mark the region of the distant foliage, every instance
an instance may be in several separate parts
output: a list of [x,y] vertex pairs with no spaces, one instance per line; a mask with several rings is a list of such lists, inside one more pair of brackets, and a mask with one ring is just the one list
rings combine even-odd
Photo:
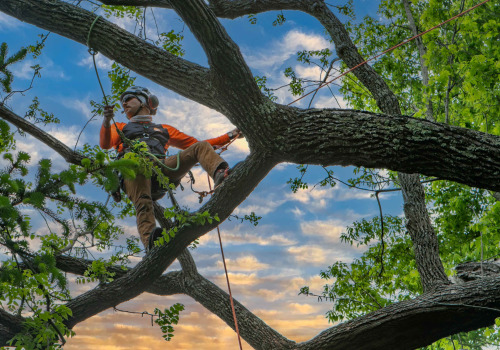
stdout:
[[19,62],[25,58],[28,51],[26,48],[22,48],[11,56],[8,56],[8,47],[7,43],[3,42],[0,46],[0,84],[3,91],[8,93],[12,91],[12,84],[14,77],[12,73],[8,68],[8,66],[13,64]]
[[[424,67],[420,63],[416,42],[411,42],[381,57],[371,64],[397,95],[404,113],[426,119],[429,102],[432,106],[432,118],[437,121],[500,135],[500,64],[500,48],[498,44],[500,25],[497,4],[490,3],[424,36],[422,41],[425,48]],[[359,247],[364,252],[351,263],[336,262],[320,273],[326,284],[321,292],[315,293],[306,286],[300,292],[333,302],[333,307],[327,314],[328,319],[333,322],[351,319],[381,308],[393,302],[412,298],[421,293],[420,278],[416,269],[411,239],[406,232],[403,218],[385,215],[384,219],[384,251],[382,256],[381,225],[379,217],[357,221],[348,227],[341,237],[342,242]],[[425,185],[426,197],[440,245],[440,255],[448,275],[453,276],[455,266],[460,263],[498,258],[498,247],[500,243],[500,203],[487,191],[447,181],[433,181]],[[368,58],[414,35],[410,29],[402,2],[383,0],[378,13],[365,17],[360,23],[348,22],[348,28],[363,56]],[[420,32],[427,29],[474,5],[475,1],[410,1],[413,16]],[[492,327],[455,335],[439,341],[425,349],[484,349],[500,345],[499,325]],[[375,169],[355,168],[354,177],[343,182],[350,186],[376,190],[398,186],[396,173],[382,174]],[[352,107],[372,111],[380,111],[374,99],[352,73],[341,81],[343,96]],[[299,168],[300,176],[288,181],[293,191],[307,186],[304,166]],[[311,52],[304,51],[298,55],[300,62],[309,63],[312,59]],[[429,72],[429,82],[426,86],[422,79],[422,71],[425,67]],[[330,171],[324,179],[339,182]],[[324,64],[328,56],[323,55]]]

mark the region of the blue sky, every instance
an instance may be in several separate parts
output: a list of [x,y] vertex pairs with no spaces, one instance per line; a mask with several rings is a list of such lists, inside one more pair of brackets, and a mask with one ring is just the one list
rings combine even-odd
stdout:
[[[329,326],[324,314],[331,306],[328,302],[318,303],[316,299],[297,295],[301,286],[310,285],[312,291],[320,291],[324,282],[318,276],[319,272],[338,260],[348,262],[361,254],[361,250],[340,243],[339,236],[353,221],[378,215],[377,202],[368,192],[353,190],[339,184],[333,189],[319,188],[303,190],[293,195],[286,181],[298,175],[295,165],[280,164],[262,181],[251,196],[236,209],[235,214],[241,216],[253,212],[263,217],[258,227],[235,220],[225,222],[221,227],[226,257],[234,296],[271,326],[289,338],[299,341],[307,340]],[[71,147],[91,116],[89,100],[100,101],[102,97],[87,48],[55,34],[51,34],[42,55],[35,61],[30,57],[11,68],[15,75],[14,88],[22,90],[28,86],[32,76],[30,65],[37,64],[43,66],[41,79],[36,79],[33,88],[22,95],[17,93],[7,104],[20,115],[24,115],[34,96],[39,96],[42,108],[61,119],[61,125],[49,126],[45,129]],[[299,76],[317,79],[318,69],[298,66],[294,54],[300,50],[334,49],[316,20],[297,12],[284,12],[287,20],[283,26],[273,27],[271,23],[277,17],[275,12],[257,16],[258,23],[252,26],[246,18],[222,21],[232,38],[239,44],[242,52],[255,75],[268,76],[268,87],[278,87],[287,82],[282,71],[289,66],[295,67]],[[77,337],[69,340],[65,349],[144,349],[159,348],[164,345],[159,327],[151,327],[150,318],[106,311],[76,326]],[[235,349],[236,337],[232,330],[189,298],[184,296],[161,297],[145,294],[119,307],[131,311],[151,311],[156,307],[165,308],[176,302],[184,303],[186,308],[176,329],[172,347],[178,349],[202,348],[207,349]],[[234,128],[224,116],[177,95],[138,76],[136,84],[149,87],[160,99],[159,111],[155,121],[170,124],[200,139],[215,137]],[[226,290],[216,232],[211,232],[200,239],[199,247],[192,252],[201,273]],[[33,44],[39,34],[45,32],[0,13],[0,42],[8,42],[11,54],[24,45]],[[30,152],[34,164],[42,158],[52,158],[56,169],[64,169],[65,162],[50,149],[29,137],[18,139],[18,148]],[[184,31],[185,58],[206,65],[206,58],[186,27]],[[183,25],[172,11],[155,10],[155,16],[162,29],[173,28],[180,31]],[[398,215],[402,214],[401,195],[397,192],[381,196],[384,213]],[[249,151],[245,141],[238,139],[224,155],[231,165],[244,158]],[[97,116],[82,133],[79,144],[97,144],[101,119]],[[313,103],[313,107],[334,107],[347,107],[339,93],[336,100],[324,89]],[[354,4],[358,19],[370,12],[375,16],[377,2],[355,0]],[[181,204],[196,210],[199,204],[197,196],[187,189],[177,194]],[[87,186],[79,196],[106,201],[106,194],[99,189]],[[134,219],[120,221],[127,236],[137,235]],[[100,78],[104,78],[112,62],[98,54]],[[306,179],[313,184],[322,179],[322,169],[311,167]],[[345,181],[352,176],[352,168],[334,167],[335,175]],[[287,103],[295,99],[284,88],[276,92],[279,103]],[[196,167],[197,189],[207,189],[206,175]],[[135,27],[132,21],[123,18],[116,23],[130,31]],[[47,231],[40,218],[34,218],[40,233]],[[74,286],[75,294],[93,286]],[[304,99],[295,105],[305,107],[309,101]],[[109,92],[109,82],[104,81],[105,89]],[[118,113],[117,118],[124,122],[124,116]],[[170,269],[178,269],[177,262]]]

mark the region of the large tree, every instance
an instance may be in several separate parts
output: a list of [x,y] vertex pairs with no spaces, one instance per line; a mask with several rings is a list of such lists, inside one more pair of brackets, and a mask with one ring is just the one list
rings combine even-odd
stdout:
[[[41,140],[63,156],[66,161],[74,166],[59,174],[50,174],[50,163],[40,163],[38,182],[33,190],[13,178],[16,171],[23,172],[26,155],[10,156],[11,164],[2,181],[2,243],[13,257],[2,266],[2,282],[21,283],[20,287],[2,291],[8,296],[10,312],[0,308],[0,345],[17,336],[20,342],[56,342],[78,323],[147,291],[161,295],[187,294],[234,328],[228,295],[199,274],[186,247],[218,225],[215,216],[224,221],[275,165],[283,162],[302,164],[346,165],[393,170],[403,193],[406,222],[423,293],[411,299],[393,303],[328,329],[312,339],[298,344],[282,336],[236,301],[235,305],[241,336],[256,349],[296,348],[334,349],[407,349],[427,345],[445,336],[490,325],[500,316],[500,277],[494,275],[457,284],[451,283],[439,255],[439,241],[426,208],[425,196],[420,174],[495,192],[500,190],[500,137],[485,132],[438,122],[444,120],[434,113],[432,95],[429,91],[416,98],[415,104],[426,118],[417,118],[403,115],[399,100],[407,91],[395,81],[386,81],[370,64],[361,65],[352,72],[367,91],[379,112],[337,109],[304,109],[278,104],[263,94],[237,46],[217,18],[231,18],[277,10],[297,10],[315,17],[328,32],[338,56],[346,67],[355,67],[365,60],[344,26],[325,2],[318,0],[247,1],[155,0],[102,0],[105,5],[147,6],[171,9],[179,15],[202,46],[208,59],[208,68],[184,59],[128,32],[79,6],[58,0],[1,0],[0,11],[93,48],[119,64],[187,98],[220,112],[244,132],[250,147],[250,154],[197,213],[184,213],[169,244],[157,247],[133,268],[126,269],[73,256],[67,253],[76,240],[71,235],[99,234],[108,237],[117,231],[110,220],[105,226],[91,220],[97,212],[107,216],[104,206],[82,202],[70,195],[75,182],[84,183],[89,172],[108,187],[114,181],[108,170],[114,167],[124,171],[122,162],[103,164],[99,150],[95,159],[87,152],[93,163],[82,161],[85,157],[2,105],[0,115],[6,121]],[[21,203],[33,206],[66,225],[45,203],[46,199],[57,201],[68,210],[76,210],[87,222],[88,230],[78,233],[66,231],[65,244],[48,244],[39,254],[29,250],[30,226],[15,207]],[[93,289],[66,301],[64,271],[88,276],[89,268],[103,282]],[[400,9],[406,9],[406,19],[412,32],[418,32],[408,1],[402,1]],[[430,85],[425,58],[421,57],[422,85]],[[176,258],[180,261],[183,270],[164,273]],[[36,289],[42,301],[15,291]],[[4,126],[3,152],[10,150],[9,134]],[[25,313],[25,304],[44,306]],[[489,11],[498,11],[498,5],[489,4]],[[425,48],[419,43],[420,55],[425,56]],[[40,331],[40,338],[35,340],[34,330]],[[170,222],[163,220],[163,225],[170,229]],[[391,328],[391,335],[379,335]],[[467,112],[473,114],[476,110],[470,107]],[[451,87],[446,96],[450,102]]]

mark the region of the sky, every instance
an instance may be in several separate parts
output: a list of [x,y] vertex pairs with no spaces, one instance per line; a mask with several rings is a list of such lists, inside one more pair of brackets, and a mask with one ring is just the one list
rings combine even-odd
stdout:
[[[350,262],[363,252],[358,248],[341,243],[339,237],[353,221],[378,216],[378,204],[369,192],[351,189],[341,184],[333,188],[311,187],[293,194],[287,181],[299,174],[294,164],[280,164],[274,168],[249,197],[233,213],[241,217],[252,212],[262,217],[258,226],[232,219],[220,225],[233,296],[280,333],[295,341],[306,341],[331,325],[324,314],[333,306],[328,302],[318,302],[317,298],[298,295],[301,286],[309,286],[311,291],[319,293],[326,282],[318,274],[336,261]],[[42,108],[60,119],[62,123],[43,128],[70,147],[97,144],[101,120],[99,116],[84,127],[91,117],[90,100],[100,101],[102,97],[87,47],[51,33],[41,56],[35,60],[30,57],[12,67],[15,90],[24,90],[29,86],[33,75],[32,66],[37,63],[43,67],[40,78],[35,79],[33,88],[22,94],[15,94],[7,103],[18,115],[23,115],[34,97],[38,96]],[[236,334],[219,319],[187,296],[160,297],[146,293],[118,307],[123,310],[152,312],[155,307],[165,308],[177,302],[185,305],[171,343],[164,342],[159,326],[152,326],[150,317],[107,310],[77,325],[74,329],[76,336],[68,341],[64,349],[159,349],[167,346],[177,349],[233,349],[237,347]],[[272,24],[278,12],[257,15],[257,24],[251,24],[247,18],[222,21],[229,34],[239,46],[254,75],[267,77],[269,87],[279,87],[289,82],[282,73],[286,67],[294,67],[299,77],[318,80],[319,69],[297,65],[295,54],[300,50],[334,49],[316,20],[296,12],[283,12],[288,21],[276,28]],[[154,122],[170,124],[199,139],[216,137],[234,128],[223,115],[186,99],[139,76],[135,85],[147,86],[159,97],[160,107]],[[197,249],[191,251],[201,274],[225,290],[226,285],[216,231],[212,231],[201,238]],[[7,42],[12,54],[22,46],[35,43],[38,35],[46,32],[0,13],[0,42]],[[154,13],[161,30],[183,30],[186,59],[206,66],[206,59],[200,47],[174,12],[155,9]],[[17,138],[18,149],[31,154],[33,166],[42,158],[52,158],[55,170],[63,170],[67,165],[54,151],[29,136]],[[325,88],[313,102],[312,107],[349,108],[336,89],[334,98]],[[397,192],[381,195],[384,214],[402,215],[401,195]],[[249,153],[246,141],[242,139],[235,142],[223,156],[231,165],[243,159]],[[369,13],[376,16],[376,1],[353,0],[358,20]],[[176,190],[180,204],[194,210],[199,207],[198,197],[186,187],[185,191]],[[113,62],[97,54],[98,69],[106,91],[110,92],[110,83],[104,79]],[[86,199],[106,201],[107,195],[101,189],[88,186],[77,194]],[[323,169],[310,166],[306,180],[313,185],[322,179]],[[137,235],[134,218],[119,221],[127,237]],[[346,180],[353,176],[353,167],[333,167],[336,177]],[[206,174],[195,167],[196,189],[207,190]],[[288,103],[295,99],[284,88],[275,92],[279,103]],[[120,26],[133,32],[136,24],[127,18],[114,21]],[[31,212],[38,233],[48,232],[41,219]],[[94,285],[72,285],[73,295],[77,295]],[[309,100],[298,101],[296,106],[306,108]],[[178,270],[180,265],[176,262],[168,271]],[[124,122],[124,115],[117,113],[117,118]],[[242,348],[251,349],[245,342]],[[165,198],[161,204],[168,206]]]

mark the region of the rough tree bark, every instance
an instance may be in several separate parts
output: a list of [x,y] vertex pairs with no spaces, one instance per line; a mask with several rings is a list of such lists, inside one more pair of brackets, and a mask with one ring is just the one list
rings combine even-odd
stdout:
[[[308,164],[335,165],[353,165],[385,168],[403,172],[424,174],[500,192],[500,137],[427,121],[401,116],[397,98],[380,77],[368,64],[354,71],[357,77],[371,92],[385,115],[356,111],[328,109],[301,110],[273,103],[261,94],[237,46],[226,33],[216,16],[229,18],[278,9],[290,9],[302,11],[316,17],[332,36],[338,55],[351,67],[363,61],[342,24],[321,0],[211,1],[210,6],[201,0],[143,0],[131,1],[105,0],[108,4],[147,5],[173,8],[184,20],[203,47],[208,57],[209,67],[202,67],[158,49],[103,19],[96,21],[89,45],[103,54],[142,75],[192,100],[221,112],[245,133],[251,148],[251,154],[200,210],[216,214],[224,221],[276,164],[286,161]],[[309,341],[299,344],[285,338],[261,321],[241,304],[235,303],[242,337],[257,349],[388,349],[405,349],[426,345],[447,335],[492,324],[500,314],[500,277],[490,277],[450,286],[439,258],[437,241],[425,207],[424,194],[417,174],[400,174],[409,231],[413,240],[418,268],[426,293],[416,299],[395,304],[329,329]],[[217,315],[232,327],[232,316],[229,310],[227,294],[201,276],[185,249],[194,240],[214,228],[215,223],[202,226],[182,228],[169,245],[153,249],[136,267],[120,274],[113,282],[102,285],[71,300],[67,305],[74,313],[67,323],[70,328],[87,318],[147,291],[162,295],[184,293],[192,297]],[[95,18],[92,13],[58,0],[1,0],[0,11],[24,21],[54,32],[85,45],[89,29]],[[70,163],[79,164],[81,157],[1,105],[0,117],[34,135],[58,152]],[[20,329],[23,319],[0,310],[0,343],[4,344]],[[88,262],[59,255],[57,264],[61,270],[81,274]],[[183,270],[162,274],[177,256]],[[379,336],[390,328],[390,336]],[[132,45],[138,50],[127,50]]]
[[[399,172],[398,177],[402,190],[404,202],[404,210],[407,221],[407,228],[413,242],[416,261],[422,284],[424,290],[431,290],[443,284],[447,284],[448,280],[439,256],[437,237],[431,223],[425,204],[425,194],[418,175]],[[389,88],[383,79],[369,65],[365,64],[352,72],[371,93],[381,110],[390,115],[400,115],[401,111],[397,97]],[[364,61],[342,24],[324,3],[320,11],[323,15],[321,21],[330,34],[335,44],[338,56],[351,68],[356,66]],[[314,13],[320,12],[317,6]]]

